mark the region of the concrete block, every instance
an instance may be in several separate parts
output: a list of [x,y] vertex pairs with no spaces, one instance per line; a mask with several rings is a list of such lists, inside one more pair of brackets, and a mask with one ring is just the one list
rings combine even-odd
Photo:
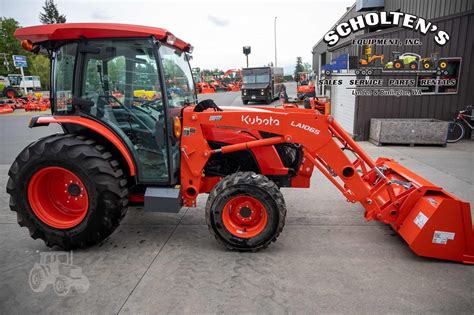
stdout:
[[377,145],[386,144],[424,144],[445,145],[448,132],[449,122],[432,119],[371,119],[370,136],[370,141]]

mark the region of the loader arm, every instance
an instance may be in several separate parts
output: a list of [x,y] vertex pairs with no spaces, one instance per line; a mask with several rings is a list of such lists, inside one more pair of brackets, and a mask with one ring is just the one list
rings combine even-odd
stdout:
[[[304,158],[296,178],[309,178],[315,167],[327,177],[346,198],[351,203],[359,202],[365,209],[365,218],[390,224],[405,240],[417,255],[464,262],[474,264],[474,236],[469,203],[459,200],[442,189],[398,164],[394,160],[383,158],[373,161],[330,115],[320,115],[317,110],[293,108],[257,108],[225,107],[224,111],[214,111],[194,112],[194,107],[186,107],[183,112],[183,129],[181,145],[181,183],[185,206],[194,206],[197,195],[201,192],[208,192],[221,178],[207,178],[203,170],[210,156],[218,153],[223,154],[283,143],[300,144],[304,153]],[[211,149],[203,133],[202,125],[211,125],[217,128],[234,128],[271,133],[273,137],[253,140],[236,144],[225,145],[218,149]]]

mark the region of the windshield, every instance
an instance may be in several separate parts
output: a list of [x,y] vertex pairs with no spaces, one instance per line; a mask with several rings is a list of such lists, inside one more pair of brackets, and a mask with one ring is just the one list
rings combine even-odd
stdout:
[[243,83],[246,84],[264,83],[268,83],[270,82],[270,78],[269,74],[244,74],[243,79]]
[[192,72],[185,53],[177,49],[163,45],[160,49],[161,56],[163,65],[168,98],[170,107],[180,107],[190,103],[195,102],[195,93]]

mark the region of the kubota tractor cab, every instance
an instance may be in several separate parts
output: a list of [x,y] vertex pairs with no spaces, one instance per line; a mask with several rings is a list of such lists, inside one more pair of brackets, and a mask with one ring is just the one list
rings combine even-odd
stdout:
[[[287,209],[280,187],[309,187],[311,176],[315,167],[338,189],[349,202],[359,202],[365,209],[365,217],[390,224],[418,255],[474,264],[474,236],[469,205],[390,159],[372,160],[331,116],[322,114],[314,108],[218,107],[211,99],[196,103],[193,79],[188,56],[192,47],[164,29],[130,25],[89,23],[85,24],[52,24],[18,29],[15,34],[25,48],[36,52],[41,49],[46,50],[52,60],[51,97],[52,116],[35,116],[30,123],[31,128],[57,123],[62,126],[64,133],[49,136],[32,143],[21,152],[10,169],[7,190],[11,197],[10,208],[17,213],[19,224],[28,228],[32,237],[43,239],[48,246],[59,246],[67,249],[85,247],[102,241],[116,229],[126,212],[129,201],[144,203],[145,211],[177,212],[182,206],[195,207],[197,195],[209,192],[206,208],[206,221],[213,236],[230,249],[256,251],[276,240],[283,228]],[[158,96],[146,102],[136,102],[132,91],[145,85],[153,88]]]

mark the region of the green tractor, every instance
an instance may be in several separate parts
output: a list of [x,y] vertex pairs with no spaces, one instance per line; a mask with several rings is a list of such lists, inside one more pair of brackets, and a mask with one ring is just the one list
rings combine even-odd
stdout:
[[448,67],[448,63],[446,60],[437,58],[437,55],[432,55],[431,57],[423,58],[418,54],[414,53],[405,53],[401,54],[401,56],[399,52],[393,52],[394,59],[385,65],[385,69],[389,69],[402,70],[406,69],[411,70],[416,70],[420,69],[427,70],[431,70],[435,69],[444,70]]

